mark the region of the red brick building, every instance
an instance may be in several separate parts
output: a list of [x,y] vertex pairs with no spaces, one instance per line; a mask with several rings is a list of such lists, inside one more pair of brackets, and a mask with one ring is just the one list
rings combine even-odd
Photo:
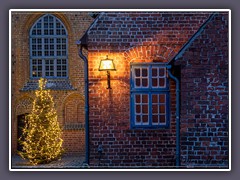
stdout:
[[[81,39],[81,47],[88,48],[89,112],[89,162],[91,166],[98,165],[99,149],[102,145],[101,165],[117,167],[122,166],[148,166],[173,167],[177,166],[214,167],[228,167],[228,137],[229,133],[228,128],[229,121],[228,116],[228,44],[229,37],[228,26],[229,12],[101,12],[87,32]],[[107,89],[107,73],[99,70],[100,61],[106,58],[113,59],[117,71],[111,71],[111,89]]]
[[[187,167],[217,167],[228,168],[229,148],[229,90],[228,70],[229,62],[229,12],[162,12],[158,11],[114,12],[101,12],[90,15],[86,12],[77,12],[12,12],[12,120],[12,153],[17,151],[17,139],[22,116],[30,112],[34,96],[34,91],[37,87],[37,79],[42,76],[48,78],[48,86],[52,93],[58,114],[59,121],[64,128],[64,146],[68,153],[82,153],[91,167],[159,167],[163,168],[180,166]],[[110,81],[111,89],[107,89],[107,76],[105,71],[99,71],[101,59],[111,58],[115,65],[115,71],[110,71]],[[76,41],[81,37],[77,48]]]

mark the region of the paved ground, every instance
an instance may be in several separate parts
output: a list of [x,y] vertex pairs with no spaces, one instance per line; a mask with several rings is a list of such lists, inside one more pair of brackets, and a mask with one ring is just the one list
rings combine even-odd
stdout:
[[84,156],[78,155],[63,155],[62,158],[56,161],[52,161],[51,163],[47,164],[43,164],[34,166],[30,165],[28,161],[27,160],[23,160],[20,156],[16,155],[13,155],[11,161],[12,162],[11,165],[12,169],[27,169],[32,168],[43,169],[55,169],[64,168],[62,169],[70,168],[74,169],[78,168],[82,168],[86,167],[84,163]]

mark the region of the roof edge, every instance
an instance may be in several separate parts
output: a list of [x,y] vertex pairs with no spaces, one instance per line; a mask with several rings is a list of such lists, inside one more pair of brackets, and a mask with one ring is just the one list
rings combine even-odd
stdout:
[[182,56],[186,50],[193,42],[198,36],[200,36],[203,31],[207,25],[213,18],[217,13],[215,12],[209,16],[207,20],[203,23],[197,31],[197,32],[193,34],[193,35],[183,46],[179,51],[168,63],[168,64],[182,57]]
[[88,41],[88,34],[89,34],[91,29],[97,22],[100,16],[101,17],[104,13],[105,12],[100,12],[96,17],[89,27],[88,28],[83,35],[76,43],[76,44],[80,44],[87,47]]

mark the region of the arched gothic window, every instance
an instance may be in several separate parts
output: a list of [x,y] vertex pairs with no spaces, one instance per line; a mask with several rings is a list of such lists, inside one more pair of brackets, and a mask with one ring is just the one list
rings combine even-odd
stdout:
[[41,77],[48,78],[68,78],[68,49],[67,51],[68,37],[67,30],[62,22],[56,17],[50,14],[46,14],[37,20],[33,25],[30,31],[30,78],[37,78]]

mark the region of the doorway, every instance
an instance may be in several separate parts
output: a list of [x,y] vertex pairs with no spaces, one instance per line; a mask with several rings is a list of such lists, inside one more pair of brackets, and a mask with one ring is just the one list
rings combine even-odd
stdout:
[[[17,118],[17,123],[18,121],[17,126],[17,149],[18,151],[22,151],[23,148],[19,141],[19,139],[22,135],[23,133],[23,129],[25,125],[25,119],[28,114],[20,114],[22,115],[18,115]],[[24,138],[23,139],[24,141]]]

